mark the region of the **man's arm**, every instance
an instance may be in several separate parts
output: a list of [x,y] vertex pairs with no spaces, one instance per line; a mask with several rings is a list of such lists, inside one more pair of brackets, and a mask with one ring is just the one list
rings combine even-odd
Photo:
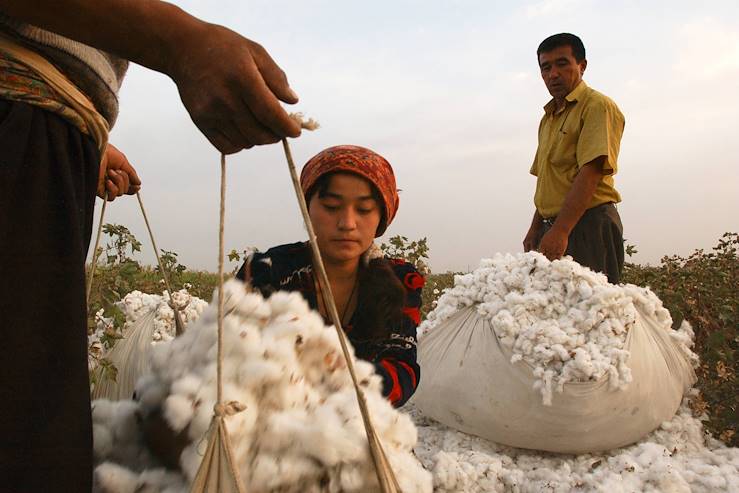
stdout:
[[229,153],[255,145],[275,142],[286,136],[297,137],[301,128],[282,108],[278,99],[290,104],[298,102],[297,95],[290,89],[285,74],[275,63],[263,47],[224,27],[203,22],[171,4],[157,0],[110,0],[103,2],[96,0],[0,0],[0,10],[14,18],[35,25],[116,55],[170,76],[177,85],[183,103],[201,132],[221,151]]
[[551,260],[562,258],[567,248],[569,235],[586,210],[591,201],[597,187],[603,176],[602,171],[606,156],[601,156],[581,167],[565,199],[563,206],[552,227],[542,238],[538,250]]

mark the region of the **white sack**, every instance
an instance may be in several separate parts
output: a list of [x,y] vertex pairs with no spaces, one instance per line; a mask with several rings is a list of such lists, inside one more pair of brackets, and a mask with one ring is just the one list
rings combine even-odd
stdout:
[[[669,315],[652,293],[632,285],[616,286],[608,284],[604,277],[565,259],[551,263],[538,253],[485,259],[477,271],[457,278],[455,287],[445,293],[423,327],[425,333],[419,343],[419,363],[424,373],[413,401],[422,413],[456,429],[514,447],[568,453],[580,453],[612,449],[634,443],[674,415],[685,393],[696,380],[691,364],[690,329],[671,330]],[[599,358],[600,372],[592,371],[579,381],[563,371],[577,369],[572,344],[579,339]],[[542,360],[539,351],[552,352],[541,327],[552,327],[556,337],[569,333],[562,361],[554,357]],[[500,324],[501,316],[508,316],[510,324]],[[496,333],[496,323],[509,333]],[[573,332],[572,322],[581,327]],[[535,328],[537,339],[530,339]],[[612,333],[612,325],[621,329]]]

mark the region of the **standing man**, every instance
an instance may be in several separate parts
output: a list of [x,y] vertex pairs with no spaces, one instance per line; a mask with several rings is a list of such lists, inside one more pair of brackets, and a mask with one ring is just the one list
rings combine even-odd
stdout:
[[537,249],[551,260],[570,255],[580,264],[606,274],[610,283],[618,283],[622,272],[624,257],[621,220],[615,206],[622,199],[614,187],[613,175],[617,173],[617,159],[625,122],[622,113],[611,99],[587,86],[582,77],[587,65],[584,46],[579,37],[566,32],[548,37],[536,49],[542,79],[553,98],[545,106],[538,132],[538,147],[530,172],[538,178],[534,200],[536,208],[531,225],[523,243],[525,252]]
[[290,89],[285,75],[262,46],[224,27],[199,20],[174,5],[158,0],[0,0],[0,342],[0,492],[90,492],[92,487],[92,432],[88,378],[84,267],[91,234],[95,193],[99,190],[110,197],[135,192],[140,183],[124,155],[106,142],[119,110],[117,94],[129,60],[169,76],[177,86],[181,100],[196,126],[219,151],[227,153],[300,135],[300,128],[279,103],[297,103],[297,95]]

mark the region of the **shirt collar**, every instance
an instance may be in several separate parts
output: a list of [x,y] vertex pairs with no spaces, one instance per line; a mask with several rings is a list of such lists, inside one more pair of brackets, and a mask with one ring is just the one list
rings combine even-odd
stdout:
[[[581,80],[578,84],[565,98],[568,103],[576,102],[580,99],[588,87],[584,80]],[[555,102],[553,98],[543,107],[546,114],[553,114],[555,107]]]

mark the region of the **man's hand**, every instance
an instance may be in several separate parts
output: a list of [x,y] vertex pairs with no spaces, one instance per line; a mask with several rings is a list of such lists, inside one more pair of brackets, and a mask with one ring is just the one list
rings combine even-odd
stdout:
[[214,146],[223,153],[233,153],[245,148],[277,142],[285,137],[298,137],[301,132],[299,124],[289,117],[278,101],[294,104],[299,100],[289,85],[285,74],[262,46],[224,27],[205,23],[192,42],[181,48],[179,59],[170,71],[170,75],[176,83],[183,103],[195,124]]
[[262,144],[274,143],[285,137],[300,136],[300,125],[289,117],[279,101],[294,105],[299,99],[289,86],[285,74],[262,46],[224,27],[201,21],[171,3],[157,0],[56,0],[0,0],[0,11],[7,15],[106,51],[170,76],[177,85],[181,99],[197,127],[220,152],[230,153]]
[[538,251],[546,256],[551,261],[561,258],[567,250],[568,242],[568,234],[564,231],[558,228],[553,227],[544,234],[538,247]]
[[134,195],[140,190],[141,182],[135,170],[129,162],[125,155],[111,144],[108,144],[105,153],[101,162],[97,193],[99,197],[112,201],[123,194]]

